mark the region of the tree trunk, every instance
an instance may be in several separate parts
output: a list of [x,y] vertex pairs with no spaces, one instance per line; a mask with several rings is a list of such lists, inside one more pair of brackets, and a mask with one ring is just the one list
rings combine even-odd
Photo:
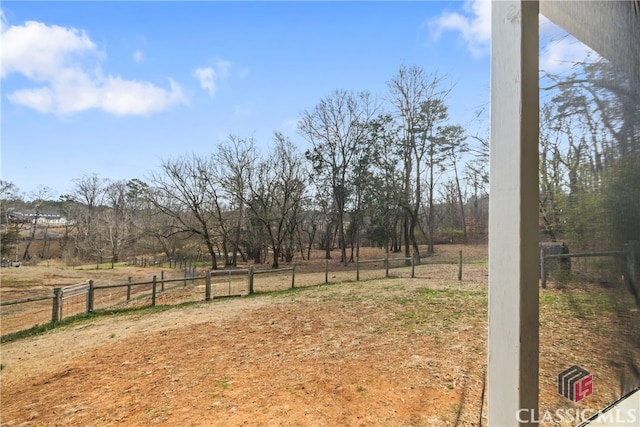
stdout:
[[239,201],[238,221],[234,241],[232,245],[233,252],[232,255],[231,265],[237,266],[237,254],[239,249],[241,236],[241,230],[243,215],[243,207],[244,205],[242,201]]
[[346,241],[344,229],[344,223],[343,210],[339,208],[338,217],[338,236],[341,253],[341,262],[346,266],[348,262],[346,252]]
[[466,244],[468,243],[467,229],[466,225],[466,221],[464,207],[463,199],[461,191],[461,187],[456,164],[454,163],[454,167],[456,186],[457,188],[458,200],[460,208],[460,215],[461,225],[463,233],[463,243]]
[[274,246],[273,251],[273,259],[272,268],[274,269],[278,269],[279,267],[279,261],[280,253],[280,249]]
[[33,241],[35,238],[36,231],[37,225],[38,215],[36,212],[36,215],[33,221],[29,236],[29,238],[27,242],[23,256],[23,260],[26,261],[30,257],[29,252],[30,246]]
[[211,267],[213,270],[217,270],[217,258],[215,249],[213,245],[207,236],[206,243],[207,248],[211,258]]
[[434,245],[435,223],[435,219],[433,203],[434,197],[434,156],[433,149],[431,149],[430,152],[429,180],[428,207],[429,205],[427,222],[428,228],[428,247],[427,252],[430,256],[435,253]]

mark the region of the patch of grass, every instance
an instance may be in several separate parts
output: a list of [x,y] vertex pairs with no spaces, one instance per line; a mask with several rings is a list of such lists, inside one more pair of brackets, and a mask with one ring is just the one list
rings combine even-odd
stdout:
[[220,379],[218,385],[222,390],[225,390],[229,388],[231,379],[230,377],[225,376]]
[[486,317],[487,296],[486,292],[476,291],[465,291],[453,289],[437,290],[425,288],[418,288],[411,295],[393,298],[392,302],[406,307],[396,314],[396,318],[403,326],[413,327],[417,325],[427,327],[435,327],[448,326],[464,319],[477,319]]
[[3,287],[10,287],[29,286],[29,287],[33,286],[33,281],[29,278],[24,278],[8,277],[4,274],[2,278],[2,283]]
[[574,318],[585,319],[591,317],[597,317],[614,314],[623,310],[629,310],[633,308],[633,302],[625,290],[611,290],[607,292],[595,292],[578,289],[565,289],[561,291],[555,290],[542,290],[539,298],[541,309],[549,312],[553,317],[566,318]]
[[205,304],[201,301],[188,301],[177,304],[135,307],[115,308],[95,310],[92,314],[107,316],[115,316],[135,313],[136,314],[148,314],[157,313],[177,309],[181,309],[189,307],[196,307]]
[[252,298],[266,296],[281,296],[294,295],[309,289],[309,287],[293,287],[295,288],[281,289],[283,290],[261,291],[255,291],[251,294],[245,297]]
[[97,317],[93,312],[88,314],[81,314],[69,317],[55,323],[51,322],[34,326],[28,329],[4,335],[0,337],[0,343],[6,343],[18,340],[23,338],[40,335],[52,330],[67,327],[70,325],[76,324]]
[[[424,324],[435,318],[443,319],[446,323],[455,321],[471,312],[474,318],[477,312],[483,313],[482,309],[477,311],[478,304],[486,305],[486,291],[463,291],[456,289],[436,290],[425,288],[419,288],[408,295],[392,298],[391,302],[409,307],[406,311],[399,314],[398,318],[405,324]],[[91,313],[78,315],[66,318],[58,322],[38,325],[28,329],[1,336],[0,343],[5,343],[28,337],[40,335],[52,330],[66,327],[83,322],[90,322],[105,316],[118,316],[132,314],[142,315],[199,306],[206,303],[202,301],[189,301],[178,304],[135,307],[119,307],[96,310]],[[245,297],[254,298],[267,296],[280,297],[294,296],[303,293],[309,294],[314,293],[324,300],[338,300],[346,302],[360,302],[373,298],[358,291],[365,289],[375,282],[394,280],[389,278],[376,278],[367,280],[332,283],[326,286],[313,286],[290,288],[282,290],[256,292]],[[473,311],[461,310],[459,306],[468,306],[474,305]],[[395,289],[394,285],[385,285],[384,289]]]

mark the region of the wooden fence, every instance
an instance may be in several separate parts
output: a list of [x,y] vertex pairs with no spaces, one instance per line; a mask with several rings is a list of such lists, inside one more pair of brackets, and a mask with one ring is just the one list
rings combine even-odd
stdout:
[[[159,277],[155,274],[150,281],[132,282],[130,276],[125,283],[97,285],[93,280],[82,283],[53,289],[53,295],[45,295],[0,302],[0,306],[7,306],[27,303],[36,301],[51,300],[51,322],[56,322],[79,312],[72,312],[66,308],[72,299],[77,305],[80,300],[83,308],[80,312],[91,313],[96,305],[96,292],[110,289],[123,290],[116,295],[117,304],[123,302],[130,302],[134,296],[136,299],[149,298],[151,306],[155,306],[158,295],[179,287],[184,288],[189,284],[193,284],[197,281],[204,281],[204,300],[209,301],[216,298],[231,297],[254,294],[254,276],[291,274],[290,288],[294,288],[296,284],[296,270],[295,265],[291,267],[272,270],[257,270],[252,266],[247,269],[215,270],[207,270],[204,275],[197,276],[195,267],[184,270],[184,277],[178,278],[165,278],[162,271]],[[379,263],[383,264],[386,278],[390,276],[391,263],[400,261],[405,267],[410,266],[412,279],[415,277],[415,265],[413,257],[389,258],[388,253],[385,258],[365,260],[355,259],[355,280],[359,282],[363,265]],[[220,295],[212,295],[212,281],[223,279],[227,287],[227,292]],[[232,288],[232,278],[246,277],[246,286]],[[329,260],[325,261],[325,277],[324,284],[330,283],[329,276]],[[462,280],[462,252],[459,253],[458,280]],[[135,293],[136,288],[142,290]],[[176,283],[178,286],[169,286]]]

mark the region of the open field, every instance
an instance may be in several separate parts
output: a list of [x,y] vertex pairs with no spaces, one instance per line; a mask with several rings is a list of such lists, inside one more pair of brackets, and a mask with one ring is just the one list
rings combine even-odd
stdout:
[[[168,425],[175,426],[475,426],[486,413],[482,399],[485,378],[487,327],[487,265],[482,260],[465,266],[463,280],[458,282],[456,263],[421,266],[416,277],[381,278],[311,287],[239,298],[194,303],[168,309],[150,308],[125,314],[96,316],[41,335],[1,344],[1,425],[50,426]],[[620,316],[608,302],[609,288],[555,289],[541,290],[541,408],[575,407],[599,408],[614,398],[619,386],[619,368],[611,348],[625,349],[621,337],[613,332]],[[594,374],[594,395],[576,405],[556,394],[556,374],[575,362]],[[628,310],[626,321],[637,322],[639,313]]]
[[[45,261],[37,265],[23,265],[18,268],[3,268],[0,273],[0,301],[15,300],[53,294],[53,288],[85,283],[91,280],[98,286],[151,281],[153,277],[169,279],[179,279],[186,276],[183,269],[170,268],[166,265],[142,267],[121,263],[112,268],[110,264],[102,264],[99,269],[93,264],[69,267],[50,261]],[[356,280],[356,268],[353,262],[344,265],[339,262],[340,256],[336,250],[332,255],[333,259],[325,266],[324,251],[313,251],[311,260],[296,259],[296,287],[322,285],[326,279],[331,283]],[[37,324],[44,324],[51,321],[52,301],[49,299],[2,307],[0,312],[1,328],[0,333],[4,335],[29,328]],[[424,267],[420,267],[419,273],[429,278],[433,273],[432,264],[457,264],[459,251],[463,251],[465,265],[486,264],[486,246],[474,246],[446,245],[438,248],[436,254],[423,258]],[[94,309],[148,305],[151,285],[132,287],[130,302],[126,301],[127,289],[122,287],[95,291]],[[179,283],[167,284],[171,291],[158,293],[158,304],[174,304],[204,300],[205,295],[204,280],[187,280],[183,289]],[[365,260],[379,260],[374,263],[361,263],[360,268],[361,280],[384,277],[384,251],[379,248],[362,248],[360,259]],[[262,275],[254,281],[254,290],[259,291],[285,290],[292,285],[291,273],[285,269],[282,273]],[[232,286],[228,286],[227,277],[217,277],[212,280],[213,296],[248,294],[248,285],[246,277],[233,276]],[[66,317],[84,312],[87,308],[84,294],[64,302],[63,314]],[[410,277],[410,269],[404,267],[406,261],[398,261],[402,254],[389,254],[392,275]],[[196,271],[197,276],[203,277],[206,266],[200,264]],[[267,264],[255,266],[256,270],[272,271]],[[326,277],[324,272],[326,267],[330,270]],[[249,268],[249,264],[237,268]]]

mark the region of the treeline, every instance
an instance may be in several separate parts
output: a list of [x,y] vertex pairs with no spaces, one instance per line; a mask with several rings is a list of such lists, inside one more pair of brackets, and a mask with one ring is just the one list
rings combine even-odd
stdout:
[[541,82],[541,96],[545,101],[541,107],[540,162],[540,220],[545,239],[569,241],[573,250],[596,250],[619,249],[629,240],[640,240],[640,82],[631,80],[606,61],[576,64],[566,76],[544,75]]
[[[169,257],[209,255],[213,269],[221,265],[237,265],[238,259],[272,263],[273,268],[297,255],[307,259],[312,249],[341,249],[341,262],[353,261],[362,245],[384,246],[391,251],[403,251],[420,259],[419,242],[426,242],[431,253],[436,241],[485,241],[487,224],[487,153],[462,159],[469,150],[464,128],[450,124],[446,99],[450,91],[440,76],[426,73],[421,67],[401,67],[388,83],[389,92],[378,100],[369,93],[335,90],[299,116],[298,134],[310,148],[304,152],[287,136],[277,131],[269,144],[233,134],[215,146],[210,155],[188,155],[166,160],[143,180],[114,181],[87,174],[76,180],[74,192],[55,201],[46,200],[46,188],[29,203],[10,198],[11,185],[3,191],[3,211],[26,209],[38,216],[53,211],[70,220],[54,238],[65,258],[121,260],[133,254],[162,253]],[[36,228],[27,223],[21,234],[36,238]],[[23,256],[47,256],[46,249],[31,255],[25,242]],[[9,229],[21,226],[8,221]],[[48,233],[40,226],[45,240]]]
[[[488,140],[450,121],[446,99],[451,90],[439,75],[426,73],[421,67],[403,67],[388,81],[388,92],[379,99],[366,92],[335,90],[299,116],[298,133],[309,148],[304,152],[287,136],[277,131],[269,144],[233,134],[215,146],[209,155],[188,155],[166,160],[143,180],[115,181],[88,174],[74,181],[74,192],[54,201],[48,200],[45,186],[27,202],[10,182],[2,182],[3,256],[22,238],[21,257],[47,257],[47,239],[56,243],[59,253],[67,260],[122,260],[131,255],[162,253],[170,258],[209,256],[212,268],[237,264],[240,260],[277,266],[296,257],[309,258],[312,249],[341,249],[341,262],[353,261],[362,245],[377,245],[419,259],[434,252],[437,242],[485,242],[488,220]],[[640,237],[640,120],[638,87],[603,62],[577,65],[571,75],[541,77],[540,203],[541,239],[568,241],[572,248],[609,248]],[[55,212],[70,220],[53,235],[43,226],[9,221],[9,211],[27,210],[36,216]],[[43,243],[36,254],[30,253],[29,244],[39,236]]]

